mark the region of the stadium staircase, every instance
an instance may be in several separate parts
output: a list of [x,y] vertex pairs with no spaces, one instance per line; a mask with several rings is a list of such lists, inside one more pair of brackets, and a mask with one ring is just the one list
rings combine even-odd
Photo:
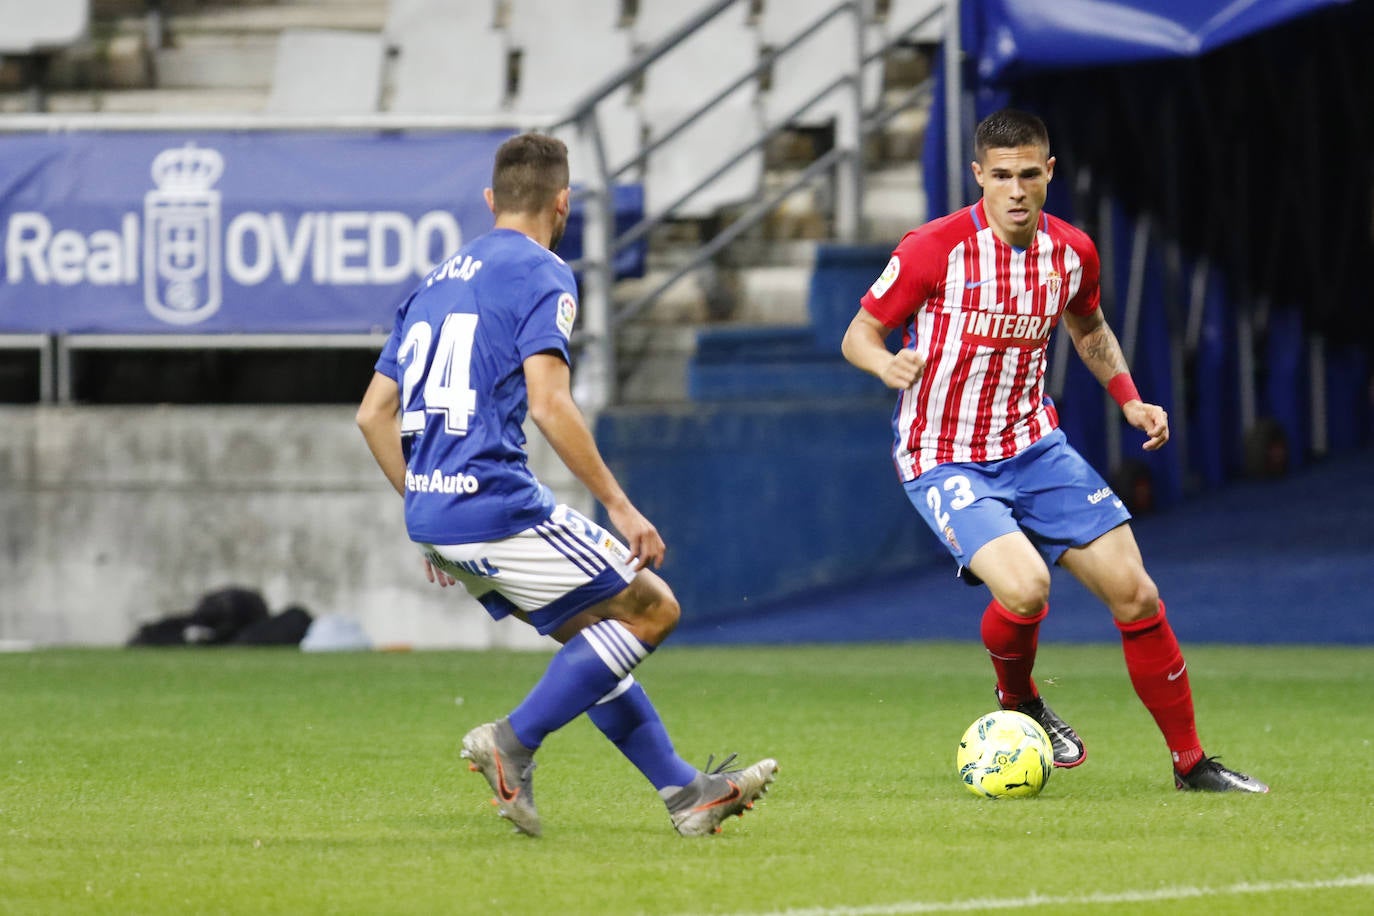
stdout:
[[[761,225],[739,238],[705,269],[692,272],[670,287],[618,334],[618,359],[623,403],[660,403],[843,396],[871,390],[869,383],[840,363],[838,340],[859,296],[881,268],[896,237],[925,216],[918,161],[927,111],[920,107],[897,116],[865,149],[864,246],[843,246],[826,243],[830,228],[816,190],[793,192]],[[389,0],[92,0],[89,37],[54,55],[45,71],[44,104],[53,113],[254,114],[273,110],[274,76],[284,35],[313,31],[381,37],[388,27]],[[735,216],[728,205],[707,216],[670,220],[650,235],[644,276],[619,279],[613,293],[618,302],[631,301],[674,269],[705,234]],[[776,136],[765,150],[762,191],[780,186],[826,150],[826,130],[802,127]],[[883,92],[906,93],[928,76],[932,47],[908,44],[891,52],[882,64]],[[0,62],[0,114],[31,108],[19,61]],[[376,110],[386,110],[395,89],[384,80]],[[497,25],[508,8],[494,4]],[[639,3],[621,5],[632,15]]]

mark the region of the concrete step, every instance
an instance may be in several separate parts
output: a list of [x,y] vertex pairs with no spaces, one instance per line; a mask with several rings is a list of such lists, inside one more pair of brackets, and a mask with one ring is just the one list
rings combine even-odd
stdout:
[[680,403],[686,401],[688,368],[696,351],[697,324],[663,325],[631,322],[620,329],[617,339],[617,374],[623,403],[634,404],[663,403]]
[[174,40],[194,34],[269,34],[274,36],[285,29],[307,29],[311,28],[380,31],[385,24],[388,5],[386,0],[296,0],[292,2],[270,5],[224,5],[167,16],[165,25],[168,35]]
[[159,86],[170,89],[269,89],[275,65],[277,37],[275,33],[184,33],[177,36],[172,46],[159,49],[154,53],[156,79]]
[[[257,114],[264,110],[267,92],[258,89],[143,89],[139,90],[78,90],[55,92],[48,95],[48,108],[51,113],[63,114],[109,113],[114,114]],[[27,111],[28,97],[23,92],[0,93],[0,113],[22,113]]]
[[164,45],[153,53],[158,86],[180,89],[268,89],[276,62],[277,38],[287,29],[326,29],[380,32],[386,22],[387,0],[299,0],[287,4],[221,6],[170,15],[164,19]]
[[738,286],[737,303],[731,319],[738,323],[789,326],[806,325],[809,321],[807,302],[811,273],[809,265],[786,265],[742,269],[735,274]]
[[889,242],[894,246],[904,233],[927,220],[927,203],[920,164],[914,161],[905,165],[869,170],[865,175],[864,193],[865,221],[864,234],[867,240]]

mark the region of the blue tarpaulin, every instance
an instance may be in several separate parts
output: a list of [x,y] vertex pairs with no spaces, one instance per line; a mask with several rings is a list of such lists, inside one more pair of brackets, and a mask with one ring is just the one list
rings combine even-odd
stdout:
[[978,78],[992,84],[1035,72],[1183,57],[1194,57],[1327,6],[1342,4],[1350,0],[1051,0],[965,0],[965,50],[976,57]]

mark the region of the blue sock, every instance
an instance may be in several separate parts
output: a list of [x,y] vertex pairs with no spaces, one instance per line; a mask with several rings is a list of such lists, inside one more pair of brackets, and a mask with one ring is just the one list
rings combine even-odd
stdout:
[[587,711],[587,715],[653,785],[656,790],[688,785],[698,771],[677,755],[671,740],[655,708],[640,684],[632,676],[621,682],[623,687],[627,681],[629,686],[607,699],[603,699]]
[[554,656],[541,679],[510,715],[509,720],[518,740],[529,749],[538,748],[546,736],[574,719],[615,688],[653,648],[636,639],[619,621],[608,619],[587,627],[567,642]]

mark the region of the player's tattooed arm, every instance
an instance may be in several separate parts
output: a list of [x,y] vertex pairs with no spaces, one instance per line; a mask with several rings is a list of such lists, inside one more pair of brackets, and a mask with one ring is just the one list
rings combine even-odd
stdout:
[[[1064,320],[1080,357],[1100,383],[1106,388],[1115,376],[1130,372],[1118,340],[1103,316],[1099,308],[1088,315],[1077,315],[1071,312],[1064,312]],[[1123,415],[1128,423],[1148,436],[1142,449],[1152,451],[1163,446],[1170,439],[1167,412],[1160,406],[1134,398],[1122,406]]]
[[1124,355],[1118,340],[1098,308],[1087,315],[1077,315],[1071,312],[1064,312],[1064,320],[1079,356],[1098,381],[1105,386],[1117,374],[1129,371]]

